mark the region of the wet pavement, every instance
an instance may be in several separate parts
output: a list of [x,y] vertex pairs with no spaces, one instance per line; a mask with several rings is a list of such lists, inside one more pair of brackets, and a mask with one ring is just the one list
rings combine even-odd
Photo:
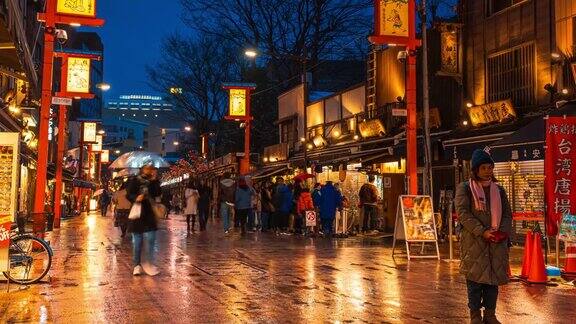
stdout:
[[[158,233],[158,264],[162,272],[158,277],[132,277],[131,240],[121,238],[111,219],[94,214],[64,221],[62,228],[49,236],[55,255],[50,277],[45,282],[27,287],[12,285],[8,294],[5,282],[0,285],[0,322],[109,323],[342,323],[346,322],[437,323],[465,323],[467,319],[465,280],[458,273],[458,263],[433,260],[416,260],[409,263],[402,257],[391,258],[391,239],[357,237],[344,239],[303,238],[296,236],[276,236],[270,233],[252,233],[243,238],[236,233],[225,235],[219,226],[210,226],[209,231],[186,237],[184,217],[172,216]],[[501,288],[498,307],[499,318],[505,323],[570,323],[576,316],[576,289],[571,283],[560,283],[557,287],[529,286],[516,282]]]

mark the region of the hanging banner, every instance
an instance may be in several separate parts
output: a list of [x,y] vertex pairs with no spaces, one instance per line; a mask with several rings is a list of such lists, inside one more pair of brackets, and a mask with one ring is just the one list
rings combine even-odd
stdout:
[[92,144],[92,152],[101,152],[102,150],[103,136],[101,135],[97,135],[96,138],[96,143]]
[[91,60],[90,58],[76,57],[68,57],[67,82],[66,91],[70,93],[90,93],[90,74]]
[[109,163],[109,150],[102,150],[101,153],[100,158],[100,162],[103,163]]
[[380,35],[385,36],[393,36],[408,37],[409,11],[408,0],[379,0],[379,27]]
[[441,72],[448,74],[459,74],[459,64],[458,59],[459,55],[458,50],[458,34],[454,31],[443,31],[441,34]]
[[18,193],[18,177],[20,169],[18,160],[19,154],[19,143],[20,133],[14,133],[2,132],[0,135],[0,271],[8,271],[9,267],[9,255],[10,233],[11,225],[15,218],[16,210],[16,205]]
[[246,117],[246,93],[247,93],[246,89],[229,89],[229,117]]
[[97,125],[96,122],[83,122],[83,139],[82,139],[84,143],[91,143],[96,142],[97,129]]
[[96,0],[57,0],[57,13],[66,15],[88,17],[95,17],[96,15],[95,4]]
[[558,223],[561,219],[563,215],[569,214],[574,215],[576,211],[576,189],[572,191],[572,181],[576,182],[576,172],[572,172],[572,164],[576,159],[576,117],[549,117],[546,124],[546,139],[545,168],[546,181],[545,182],[545,192],[547,209],[546,214],[546,234],[550,236],[554,236],[558,234]]

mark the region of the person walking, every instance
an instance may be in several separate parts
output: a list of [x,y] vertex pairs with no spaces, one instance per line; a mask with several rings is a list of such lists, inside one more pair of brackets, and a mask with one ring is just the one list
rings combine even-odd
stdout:
[[336,215],[336,211],[342,208],[342,196],[339,190],[334,186],[332,181],[327,181],[325,185],[321,188],[320,209],[320,218],[322,226],[323,233],[325,237],[330,237],[333,233],[333,225]]
[[184,214],[186,215],[187,231],[188,234],[193,233],[195,230],[196,217],[198,213],[198,204],[200,196],[195,184],[193,181],[190,181],[184,193],[185,197],[185,207]]
[[292,193],[289,187],[285,183],[284,179],[281,177],[277,177],[276,182],[276,186],[273,198],[274,203],[276,211],[276,215],[274,217],[275,228],[277,232],[286,233],[289,223],[289,215],[292,210],[293,202]]
[[320,183],[316,183],[314,186],[312,193],[312,197],[314,205],[316,209],[319,209],[320,204],[321,192],[322,191],[320,191],[322,187]]
[[272,215],[275,211],[274,205],[272,199],[272,183],[268,181],[262,185],[260,193],[261,199],[260,198],[261,204],[261,232],[265,232],[270,229],[270,219]]
[[368,183],[363,184],[359,192],[359,198],[363,213],[362,231],[365,233],[369,231],[375,229],[375,223],[377,210],[378,192],[376,186],[374,185],[375,177],[374,175],[369,175],[368,179]]
[[198,212],[200,227],[200,231],[205,231],[207,223],[209,216],[210,205],[211,195],[211,189],[205,183],[202,179],[199,189],[199,193]]
[[236,185],[235,181],[230,178],[230,173],[226,172],[223,176],[223,178],[220,182],[219,187],[219,194],[218,198],[220,205],[220,212],[223,223],[224,230],[227,235],[230,228],[230,218],[233,217],[233,213],[235,200]]
[[245,178],[241,177],[238,182],[238,186],[235,193],[235,200],[236,216],[239,221],[239,226],[241,230],[241,234],[246,235],[247,219],[252,211],[252,199],[254,195],[254,191],[248,184]]
[[110,203],[110,196],[107,190],[105,189],[104,188],[102,193],[101,193],[99,201],[101,210],[101,216],[107,216],[107,210]]
[[[127,199],[133,203],[141,203],[141,209],[140,217],[130,220],[128,228],[132,234],[133,248],[133,260],[134,268],[133,275],[140,275],[145,272],[147,274],[153,276],[159,273],[154,261],[154,247],[156,239],[156,234],[158,227],[157,218],[153,209],[154,200],[161,195],[160,183],[157,179],[157,170],[151,165],[146,165],[140,169],[139,175],[131,179],[127,187]],[[142,263],[142,249],[144,241],[147,248],[147,262]]]
[[[493,174],[494,162],[489,154],[479,149],[473,152],[471,160],[471,176],[469,180],[460,184],[456,189],[455,204],[461,226],[460,239],[461,258],[460,271],[466,278],[470,316],[470,323],[475,324],[486,323],[493,324],[500,323],[496,316],[496,310],[499,285],[503,285],[509,282],[509,252],[508,239],[512,226],[512,211],[505,190],[497,184]],[[483,317],[481,311],[482,306],[484,310]]]
[[127,182],[124,182],[118,191],[114,192],[112,199],[112,202],[115,206],[115,214],[114,227],[120,227],[121,231],[121,238],[124,238],[126,236],[128,225],[128,217],[132,203],[128,200],[126,186],[127,188]]

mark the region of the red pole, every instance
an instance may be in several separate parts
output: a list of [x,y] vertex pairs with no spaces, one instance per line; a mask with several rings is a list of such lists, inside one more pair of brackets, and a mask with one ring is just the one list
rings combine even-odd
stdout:
[[63,184],[62,176],[63,168],[63,163],[64,155],[66,148],[65,142],[66,126],[67,123],[66,118],[66,113],[67,107],[64,105],[60,105],[59,108],[58,133],[58,145],[57,152],[55,181],[54,210],[54,228],[60,228],[61,204],[61,200]]
[[48,152],[48,131],[52,93],[53,65],[54,36],[55,28],[55,0],[47,0],[46,3],[44,40],[43,66],[42,75],[42,91],[39,126],[38,143],[38,154],[37,169],[35,193],[33,209],[34,215],[34,233],[43,237],[43,233],[45,229],[45,221],[44,212],[46,196],[45,191],[47,180]]
[[241,175],[245,175],[250,173],[250,135],[251,129],[250,131],[251,123],[251,105],[250,90],[246,88],[246,114],[247,118],[245,122],[245,134],[244,153],[244,157],[241,163],[240,171]]
[[416,103],[417,97],[417,88],[416,57],[410,54],[416,49],[416,10],[414,0],[409,1],[409,2],[409,45],[407,46],[408,56],[408,67],[406,95],[407,109],[407,125],[406,129],[407,147],[407,153],[406,170],[408,178],[408,193],[412,195],[418,194],[417,167],[417,107]]
[[[81,180],[85,180],[84,173],[84,144],[83,140],[84,136],[84,127],[83,123],[80,124],[81,130],[80,128],[79,149],[79,172],[78,176]],[[78,211],[82,212],[82,209],[83,188],[79,187],[81,188],[77,188],[77,201],[76,199],[77,207]]]

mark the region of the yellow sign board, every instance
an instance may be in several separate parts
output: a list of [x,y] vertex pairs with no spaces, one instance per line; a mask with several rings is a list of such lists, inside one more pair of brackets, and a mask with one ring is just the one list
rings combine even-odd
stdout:
[[109,150],[103,150],[101,151],[100,162],[103,163],[109,163]]
[[57,0],[57,13],[62,14],[75,16],[90,17],[95,17],[96,14],[95,9],[95,4],[96,0]]
[[408,37],[409,35],[408,27],[409,23],[409,11],[408,0],[380,0],[380,11],[379,15],[380,19],[380,34],[383,36],[389,36]]
[[90,93],[90,74],[91,60],[88,58],[72,57],[68,57],[67,82],[67,92],[76,93]]
[[503,122],[512,119],[516,117],[516,113],[514,109],[510,100],[505,100],[468,108],[468,112],[471,123],[474,127],[482,125],[490,124],[498,122]]
[[359,130],[361,135],[365,138],[378,136],[385,135],[386,133],[385,127],[379,119],[372,119],[374,120],[370,120],[360,123],[359,126]]
[[247,89],[229,89],[229,116],[234,117],[245,117],[247,113],[246,110],[246,97]]
[[96,143],[94,144],[92,144],[92,151],[95,152],[100,152],[102,151],[102,147],[103,137],[102,135],[96,135]]
[[96,131],[97,126],[95,122],[84,122],[83,125],[83,142],[88,143],[92,142],[96,142],[96,138],[97,130]]

